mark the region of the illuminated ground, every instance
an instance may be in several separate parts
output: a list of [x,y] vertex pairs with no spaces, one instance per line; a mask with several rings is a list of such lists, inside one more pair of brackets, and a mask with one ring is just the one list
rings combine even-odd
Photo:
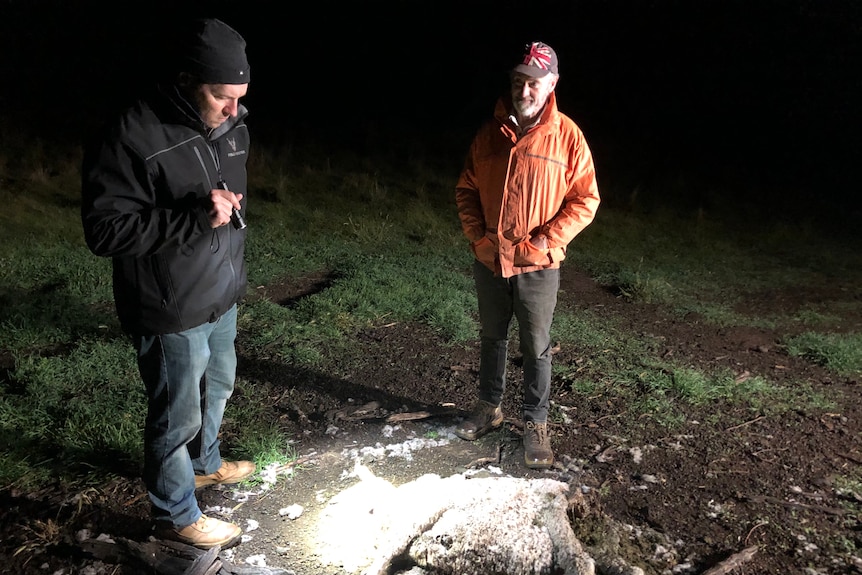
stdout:
[[[569,484],[576,493],[580,485],[572,472],[560,470],[549,473],[523,473],[524,477],[511,477],[496,464],[465,467],[480,458],[495,456],[498,440],[509,434],[501,431],[494,439],[471,444],[460,440],[451,433],[452,426],[439,422],[412,422],[395,426],[370,424],[359,430],[337,433],[329,445],[302,454],[310,461],[303,469],[278,482],[273,489],[250,495],[238,489],[211,489],[201,495],[202,503],[210,506],[207,512],[230,517],[246,529],[245,542],[228,552],[233,560],[293,570],[297,575],[359,573],[376,566],[374,573],[405,549],[405,543],[435,525],[441,509],[449,509],[448,522],[482,525],[482,507],[498,509],[490,518],[492,522],[504,520],[498,508],[511,508],[526,497],[511,495],[534,486],[537,497],[554,485],[565,491],[559,508],[565,525]],[[461,497],[475,498],[486,503],[464,518]],[[517,537],[528,542],[528,525],[519,527]]]

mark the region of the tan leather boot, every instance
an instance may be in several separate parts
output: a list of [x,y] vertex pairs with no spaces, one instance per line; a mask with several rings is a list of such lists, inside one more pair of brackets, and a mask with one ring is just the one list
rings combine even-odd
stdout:
[[195,489],[205,486],[219,484],[233,484],[239,482],[253,474],[256,468],[255,463],[248,461],[239,461],[235,462],[223,461],[219,470],[212,474],[195,476]]
[[472,441],[482,436],[501,425],[504,419],[500,406],[492,404],[478,399],[471,413],[453,432],[462,439]]
[[524,440],[525,462],[527,467],[533,469],[546,469],[552,466],[554,459],[554,455],[551,446],[547,423],[545,422],[538,422],[526,421],[524,428]]
[[157,531],[157,536],[190,545],[202,549],[209,549],[216,546],[227,547],[238,540],[242,532],[240,527],[234,524],[202,515],[196,522],[183,528],[162,528]]

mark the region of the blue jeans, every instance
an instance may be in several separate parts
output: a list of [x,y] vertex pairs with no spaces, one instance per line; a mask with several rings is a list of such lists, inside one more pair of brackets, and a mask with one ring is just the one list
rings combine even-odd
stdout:
[[506,372],[509,329],[514,316],[519,324],[520,350],[523,356],[524,387],[523,392],[523,416],[526,421],[545,422],[548,414],[551,377],[551,348],[550,331],[560,283],[560,269],[548,269],[518,275],[508,278],[497,276],[480,262],[475,261],[473,271],[477,293],[481,330],[479,385],[479,398],[498,406],[501,402],[506,388]]
[[151,336],[134,336],[133,341],[137,354],[139,370],[148,395],[148,410],[144,434],[144,480],[152,505],[154,520],[182,528],[195,522],[202,514],[195,496],[195,474],[214,474],[221,466],[218,435],[227,401],[233,393],[237,361],[235,348],[237,309],[235,305],[219,319],[179,333]]

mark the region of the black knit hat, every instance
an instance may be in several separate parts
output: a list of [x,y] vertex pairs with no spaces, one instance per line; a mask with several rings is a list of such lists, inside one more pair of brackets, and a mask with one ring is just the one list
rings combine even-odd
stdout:
[[191,34],[181,47],[181,70],[190,74],[204,84],[245,84],[250,82],[250,69],[245,51],[246,43],[244,39],[237,31],[218,19],[202,19],[194,21]]

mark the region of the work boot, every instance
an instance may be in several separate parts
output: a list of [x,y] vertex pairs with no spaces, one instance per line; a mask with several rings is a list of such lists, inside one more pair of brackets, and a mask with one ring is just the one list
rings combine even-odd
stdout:
[[161,538],[176,541],[202,549],[209,549],[216,546],[227,547],[238,539],[242,532],[241,528],[235,524],[202,515],[196,522],[183,528],[161,528],[157,530],[157,536]]
[[527,467],[533,469],[547,469],[553,464],[554,456],[551,447],[550,439],[546,422],[538,422],[526,421],[524,429],[524,439],[525,461]]
[[504,419],[500,406],[478,399],[471,413],[454,431],[457,436],[463,439],[471,441],[475,440],[501,425]]
[[235,462],[223,461],[219,470],[212,474],[195,476],[195,488],[218,484],[233,484],[239,482],[253,474],[256,468],[255,463],[248,461],[239,461]]

